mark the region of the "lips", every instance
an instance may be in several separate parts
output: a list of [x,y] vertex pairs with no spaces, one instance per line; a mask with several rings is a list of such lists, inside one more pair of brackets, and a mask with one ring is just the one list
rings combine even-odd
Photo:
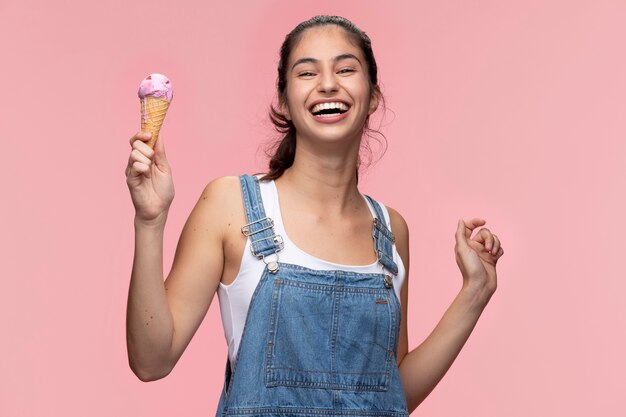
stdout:
[[343,100],[331,99],[326,100],[319,100],[315,102],[310,106],[309,111],[315,120],[324,123],[334,123],[345,118],[351,107],[352,106]]

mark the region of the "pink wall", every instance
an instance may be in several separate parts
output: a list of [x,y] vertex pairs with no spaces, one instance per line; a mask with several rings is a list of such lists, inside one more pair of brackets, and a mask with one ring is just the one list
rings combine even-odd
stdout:
[[626,3],[621,0],[442,1],[396,2],[393,8],[379,1],[191,1],[3,1],[0,5],[1,90],[0,113],[1,166],[0,249],[2,260],[0,380],[0,416],[98,416],[213,415],[221,388],[226,350],[216,301],[174,372],[163,381],[140,383],[127,366],[124,329],[125,305],[133,251],[133,211],[124,177],[130,137],[139,127],[138,82],[149,72],[164,72],[175,83],[175,97],[163,131],[177,191],[166,231],[165,266],[168,272],[182,225],[205,184],[215,176],[262,170],[265,161],[257,146],[273,138],[265,112],[273,97],[278,48],[285,34],[298,22],[319,13],[346,15],[371,35],[389,108],[383,130],[389,140],[388,154],[363,178],[362,189],[403,212],[412,232],[409,334],[411,349],[426,336],[461,285],[453,254],[454,233],[458,217],[482,216],[503,240],[506,253],[499,265],[500,286],[467,345],[448,375],[413,416],[615,416],[623,414],[626,337],[624,244],[626,116]]

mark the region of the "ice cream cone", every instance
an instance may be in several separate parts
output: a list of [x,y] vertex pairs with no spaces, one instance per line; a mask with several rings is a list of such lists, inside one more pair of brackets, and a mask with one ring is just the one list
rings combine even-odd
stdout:
[[147,96],[140,100],[141,104],[141,131],[149,131],[152,135],[151,139],[146,143],[152,148],[157,140],[170,103],[167,99],[150,96]]

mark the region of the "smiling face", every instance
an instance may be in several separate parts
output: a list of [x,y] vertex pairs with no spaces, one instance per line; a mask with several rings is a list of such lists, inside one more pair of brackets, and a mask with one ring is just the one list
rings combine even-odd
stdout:
[[286,71],[286,102],[281,105],[284,116],[294,123],[299,139],[313,139],[329,141],[336,141],[348,139],[360,139],[367,117],[375,111],[378,105],[378,95],[370,86],[365,59],[360,49],[352,43],[350,38],[345,30],[335,25],[328,25],[311,28],[306,30],[291,53]]

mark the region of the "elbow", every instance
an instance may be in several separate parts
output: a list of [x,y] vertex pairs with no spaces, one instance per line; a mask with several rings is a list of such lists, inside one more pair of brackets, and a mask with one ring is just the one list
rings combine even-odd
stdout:
[[164,378],[170,374],[172,370],[172,367],[163,368],[150,368],[138,366],[137,364],[130,360],[129,361],[129,365],[132,371],[139,380],[143,382],[149,382],[158,380]]
[[143,382],[150,382],[158,380],[163,378],[169,374],[170,373],[156,373],[140,372],[133,370],[134,374],[138,377],[137,378]]
[[146,352],[146,349],[141,350],[137,348],[131,343],[127,343],[127,352],[128,364],[131,370],[138,379],[143,382],[149,382],[158,380],[164,378],[170,374],[176,362],[171,360],[169,355],[162,353],[158,356],[154,350]]

